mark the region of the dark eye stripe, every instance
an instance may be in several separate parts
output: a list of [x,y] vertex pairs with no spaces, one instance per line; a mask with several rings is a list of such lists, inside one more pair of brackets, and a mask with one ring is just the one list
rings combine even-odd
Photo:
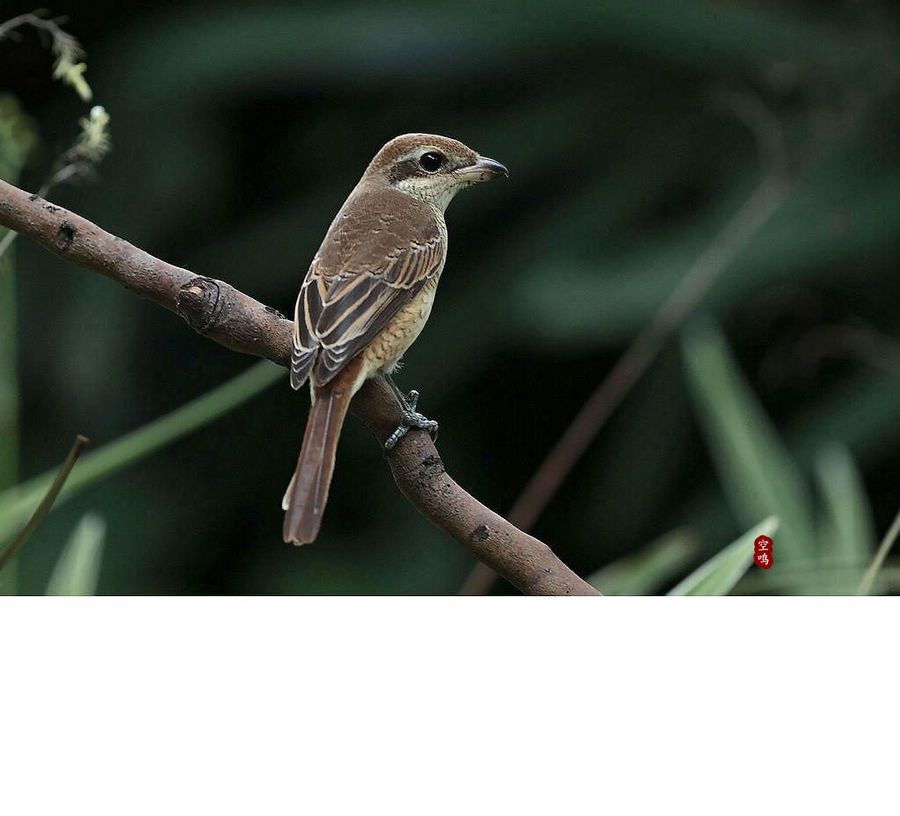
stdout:
[[412,158],[404,160],[393,165],[390,170],[389,179],[391,184],[395,184],[401,180],[417,176],[424,176],[426,174],[419,165],[417,160]]

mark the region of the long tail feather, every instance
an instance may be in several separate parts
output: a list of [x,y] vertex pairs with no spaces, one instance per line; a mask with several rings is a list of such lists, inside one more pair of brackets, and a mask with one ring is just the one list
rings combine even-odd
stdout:
[[352,378],[338,377],[335,381],[317,390],[315,400],[311,408],[296,469],[284,498],[283,507],[286,511],[283,529],[284,540],[299,545],[312,542],[319,532],[332,478],[339,436],[355,389]]

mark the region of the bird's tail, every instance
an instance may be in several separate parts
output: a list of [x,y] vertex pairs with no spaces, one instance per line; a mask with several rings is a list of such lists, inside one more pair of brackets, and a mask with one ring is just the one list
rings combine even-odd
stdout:
[[313,542],[319,531],[333,473],[338,442],[345,417],[356,389],[352,378],[340,375],[328,385],[318,388],[310,411],[296,469],[285,494],[282,506],[285,511],[283,534],[284,540],[298,545]]

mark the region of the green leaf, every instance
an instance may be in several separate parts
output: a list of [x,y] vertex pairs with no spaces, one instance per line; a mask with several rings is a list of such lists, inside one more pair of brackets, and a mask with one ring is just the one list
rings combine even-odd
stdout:
[[46,595],[63,596],[83,596],[94,595],[97,587],[107,523],[98,515],[93,513],[87,513],[79,522],[56,564],[46,591]]
[[[172,412],[112,442],[81,458],[78,467],[67,481],[54,506],[89,486],[150,455],[163,447],[204,426],[244,403],[277,381],[284,380],[284,369],[268,361],[262,361],[250,367],[241,374]],[[44,494],[55,475],[55,470],[32,479],[0,494],[0,541],[18,529],[29,516]]]
[[[14,184],[24,164],[38,143],[37,129],[32,119],[27,116],[16,98],[7,94],[0,94],[0,178]],[[0,232],[5,233],[5,229]]]
[[618,559],[590,576],[587,581],[606,595],[648,595],[684,570],[697,555],[698,541],[693,533],[684,529],[677,529],[662,536],[636,552]]
[[865,572],[857,590],[857,595],[866,595],[871,594],[880,571],[895,542],[900,535],[900,511],[898,511],[890,527],[883,538],[871,563]]
[[824,504],[824,517],[821,524],[820,541],[822,556],[827,564],[837,567],[857,567],[855,574],[834,574],[834,580],[806,587],[806,591],[818,591],[834,594],[851,594],[856,587],[864,569],[871,559],[876,544],[871,509],[859,474],[850,453],[844,446],[835,444],[821,451],[816,458],[815,471]]
[[783,560],[811,559],[816,553],[811,505],[805,482],[733,358],[721,332],[711,324],[686,330],[683,345],[689,385],[695,403],[697,414],[720,479],[733,511],[744,525],[769,515],[778,515],[782,533],[777,547]]
[[726,595],[739,581],[753,561],[753,541],[760,535],[772,536],[779,526],[777,517],[769,517],[740,537],[694,571],[668,593],[670,595]]
[[[17,282],[15,274],[12,241],[15,236],[0,227],[0,490],[12,487],[18,478],[19,455],[19,402],[17,320]],[[12,183],[16,181],[22,166],[37,142],[36,129],[14,97],[0,93],[0,177]],[[0,575],[0,595],[16,594],[16,563],[10,563]]]

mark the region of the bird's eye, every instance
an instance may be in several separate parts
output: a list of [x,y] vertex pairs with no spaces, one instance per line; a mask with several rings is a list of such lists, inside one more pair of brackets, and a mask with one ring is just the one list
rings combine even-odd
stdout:
[[430,151],[425,153],[420,157],[419,162],[421,166],[426,172],[433,173],[440,169],[444,162],[444,155],[434,151]]

